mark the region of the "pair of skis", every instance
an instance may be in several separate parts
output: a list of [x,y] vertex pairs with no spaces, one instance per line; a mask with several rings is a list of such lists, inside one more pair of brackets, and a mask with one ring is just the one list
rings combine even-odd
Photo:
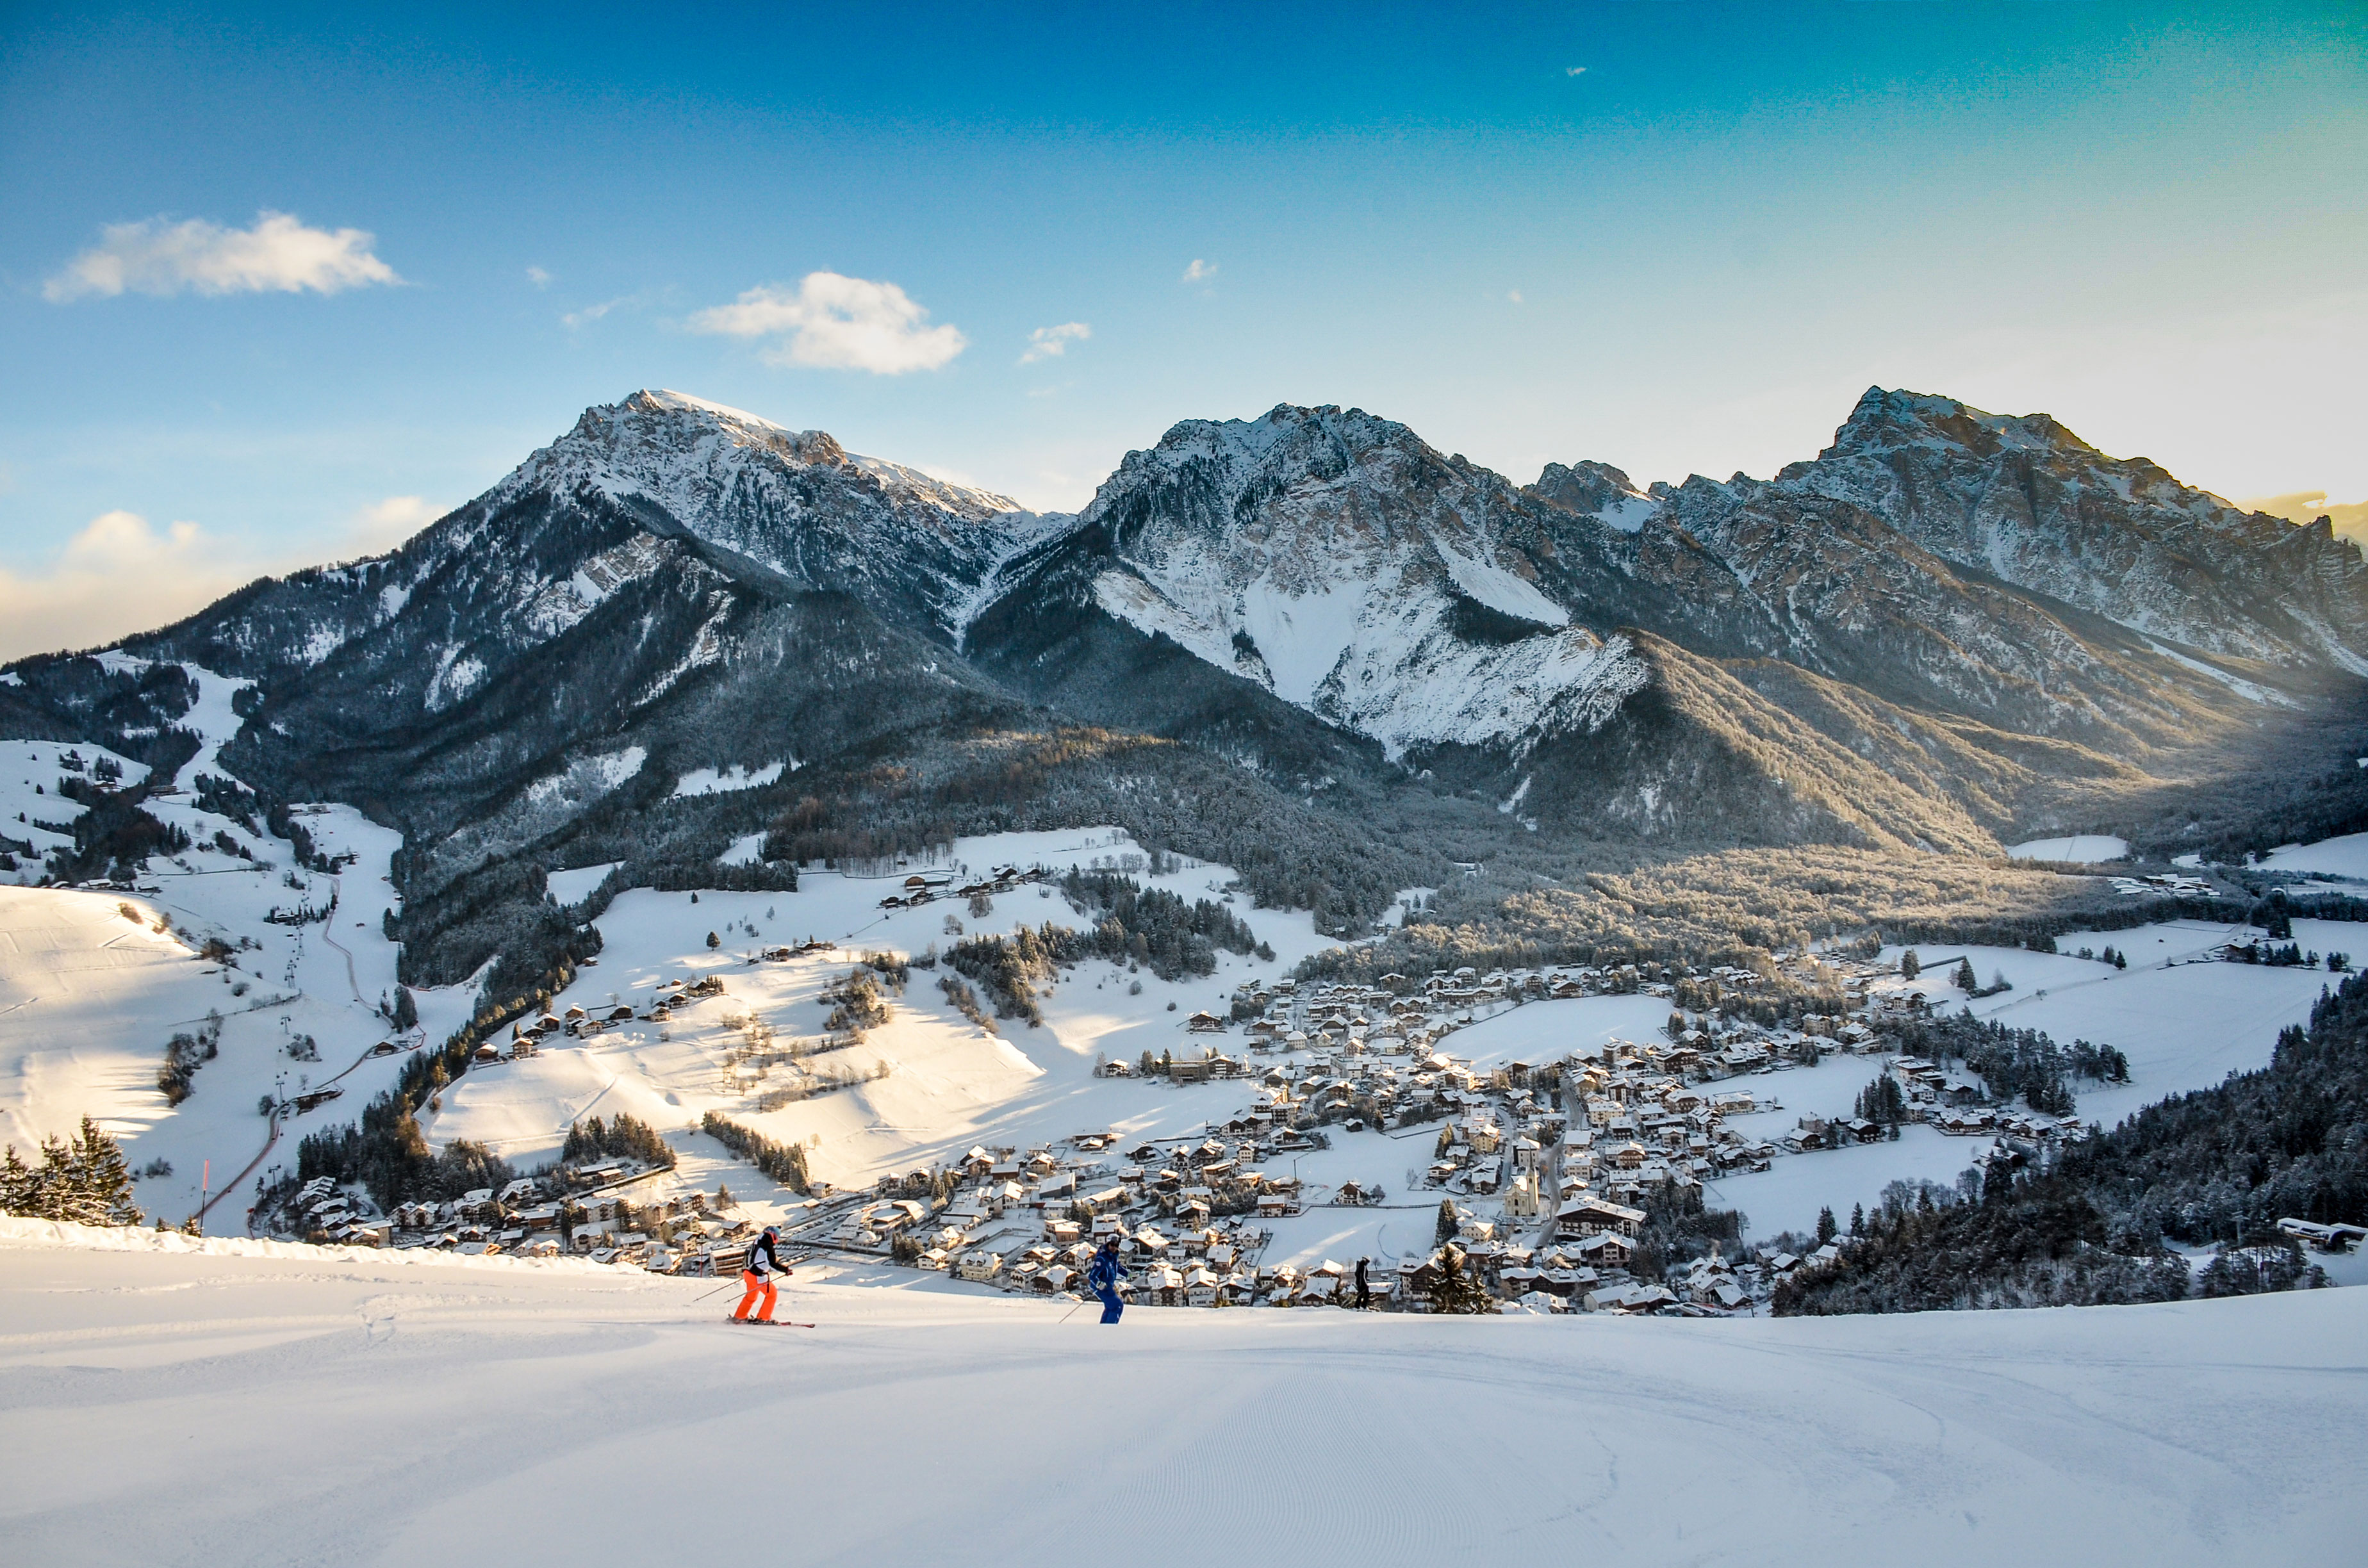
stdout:
[[778,1320],[728,1317],[724,1320],[727,1324],[746,1326],[768,1326],[812,1329],[816,1327],[816,1324]]

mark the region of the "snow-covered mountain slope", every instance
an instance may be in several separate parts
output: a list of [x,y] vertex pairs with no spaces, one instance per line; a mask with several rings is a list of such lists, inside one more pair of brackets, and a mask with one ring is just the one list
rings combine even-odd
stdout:
[[493,516],[529,499],[580,498],[590,493],[768,570],[803,588],[843,588],[894,621],[912,619],[949,636],[965,621],[976,593],[1011,556],[1071,525],[1069,517],[1030,513],[1009,498],[949,483],[893,462],[848,454],[824,431],[792,431],[743,412],[673,392],[642,390],[616,404],[589,408],[568,435],[535,454],[472,507]]
[[[185,621],[92,656],[26,659],[0,677],[0,733],[105,746],[167,775],[231,778],[267,801],[348,801],[406,834],[405,892],[420,894],[529,856],[508,895],[538,902],[545,870],[624,859],[700,865],[775,828],[825,856],[1054,818],[983,820],[988,812],[1075,812],[1168,834],[1226,819],[1194,852],[1261,867],[1301,857],[1268,896],[1344,898],[1337,847],[1383,819],[1430,823],[1406,852],[1437,857],[1467,830],[1673,844],[1830,842],[1995,853],[1998,832],[2101,826],[2068,793],[2173,772],[2199,752],[2356,688],[2358,553],[2102,459],[2043,420],[2002,421],[1907,394],[1872,394],[1826,456],[1777,479],[1637,485],[1604,463],[1554,465],[1525,489],[1363,411],[1282,406],[1254,421],[1188,421],[1124,461],[1078,518],[1055,517],[679,393],[644,392],[595,409],[499,483],[386,556],[258,582]],[[2105,536],[2139,540],[2118,583],[2147,585],[2139,608],[2033,564],[2112,577]],[[686,776],[757,777],[750,789],[679,796]],[[2027,468],[2028,524],[2007,516],[2001,484]],[[1371,915],[1392,885],[1379,870],[1349,903]],[[1282,801],[1333,806],[1328,817],[1287,819]]]
[[[1130,1563],[1201,1564],[1234,1535],[1313,1565],[1562,1559],[1811,1564],[1854,1553],[1943,1564],[2341,1561],[2364,1525],[2352,1442],[2368,1405],[2355,1366],[2368,1291],[2339,1290],[2153,1306],[1815,1320],[1456,1319],[1337,1312],[1132,1308],[1115,1329],[1066,1307],[943,1290],[851,1289],[801,1267],[780,1312],[814,1329],[730,1329],[713,1284],[618,1269],[139,1236],[0,1220],[0,1433],[12,1457],[0,1504],[25,1562],[413,1562],[434,1556],[637,1565],[759,1538],[817,1567],[1027,1562],[1053,1540],[1121,1541]],[[698,1477],[693,1506],[616,1506],[683,1471]],[[960,1450],[915,1485],[915,1434],[954,1433]],[[456,1423],[496,1439],[455,1443]]]
[[[2122,622],[2093,613],[2095,595],[2053,597],[2066,581],[2006,573],[1943,549],[1938,525],[1897,516],[1903,504],[1795,467],[1780,482],[1693,480],[1645,491],[1605,463],[1556,464],[1521,491],[1461,458],[1441,455],[1404,426],[1355,410],[1281,406],[1256,421],[1180,423],[1153,449],[1131,453],[1069,532],[1018,559],[1008,597],[971,629],[975,649],[1007,678],[1045,694],[1077,683],[1048,663],[1041,625],[1089,613],[1108,617],[1402,757],[1443,745],[1491,749],[1516,760],[1549,740],[1595,732],[1649,680],[1630,631],[1649,631],[1696,654],[1781,660],[1898,703],[2123,754],[2196,742],[2250,708],[2293,702],[2346,668],[2344,645],[2289,652],[2282,665],[2238,654],[2268,622],[2182,583],[2180,612]],[[2300,544],[2284,533],[2249,540],[2255,576],[2271,585]],[[2338,623],[2324,585],[2289,597],[2292,625]],[[2221,635],[2193,641],[2216,665],[2159,641],[2198,617],[2224,626]],[[2340,578],[2357,563],[2350,546],[2332,545],[2320,575]],[[1863,455],[1873,439],[1844,428],[1846,449]]]
[[1255,421],[1185,422],[1150,450],[1132,453],[1081,517],[1076,551],[1092,557],[1092,598],[1097,608],[1148,634],[1161,635],[1315,715],[1379,740],[1394,757],[1416,745],[1452,741],[1523,750],[1545,734],[1599,725],[1645,677],[1626,642],[1573,624],[1571,609],[1542,589],[1529,540],[1505,525],[1523,506],[1502,478],[1457,458],[1442,458],[1402,426],[1353,410],[1281,407]]
[[2248,513],[2180,482],[2146,458],[2108,458],[2045,414],[1998,416],[1942,396],[1871,387],[1818,459],[1782,470],[1776,483],[1804,494],[1835,497],[1866,508],[1935,554],[2098,613],[2135,630],[2219,654],[2292,666],[2331,661],[2356,673],[2368,673],[2368,574],[2358,551],[2320,524],[2301,528],[2265,514]]
[[[474,1003],[472,989],[416,992],[421,1028],[399,1032],[379,1010],[395,984],[397,946],[383,934],[383,914],[395,899],[387,873],[400,837],[347,807],[310,807],[299,814],[321,854],[354,858],[329,872],[298,864],[290,844],[181,798],[152,799],[148,808],[189,835],[189,849],[151,859],[142,887],[130,893],[0,886],[0,1140],[26,1152],[90,1116],[124,1142],[139,1179],[135,1200],[176,1225],[198,1208],[210,1161],[217,1230],[242,1230],[253,1184],[273,1159],[292,1166],[297,1138],[355,1116],[360,1105],[393,1084],[407,1050],[460,1026]],[[167,1042],[178,1034],[204,1043],[177,1104],[159,1089]],[[335,1099],[291,1104],[313,1090],[335,1091]],[[277,1119],[261,1114],[265,1096],[282,1107]]]
[[[233,777],[273,798],[367,801],[415,835],[413,869],[436,883],[548,836],[623,793],[706,769],[763,767],[1007,715],[1016,709],[951,653],[955,612],[1010,552],[1051,526],[1000,501],[892,464],[847,458],[827,436],[801,435],[672,394],[644,393],[598,410],[498,485],[383,557],[258,582],[194,618],[98,657],[26,660],[0,703],[20,734],[144,734],[178,767],[189,757],[179,730],[205,727],[195,767]],[[755,789],[688,815],[758,827],[769,810]],[[227,705],[209,719],[197,712],[199,689]]]

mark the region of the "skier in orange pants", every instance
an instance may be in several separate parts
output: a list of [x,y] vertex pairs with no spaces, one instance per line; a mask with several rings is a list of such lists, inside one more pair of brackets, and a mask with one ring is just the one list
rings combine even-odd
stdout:
[[776,1228],[768,1225],[750,1251],[743,1274],[745,1294],[733,1316],[734,1322],[770,1324],[779,1290],[771,1276],[777,1271],[785,1278],[791,1272],[780,1265],[776,1250],[778,1233]]

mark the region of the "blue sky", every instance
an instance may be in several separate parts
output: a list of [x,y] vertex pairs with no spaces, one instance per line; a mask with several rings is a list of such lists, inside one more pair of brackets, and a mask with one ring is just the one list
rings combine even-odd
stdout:
[[1870,382],[1950,393],[2004,413],[2046,409],[2093,441],[2238,498],[2324,488],[2339,502],[2368,497],[2361,367],[2368,324],[2368,10],[2320,7],[1857,5],[1836,6],[1188,7],[797,7],[688,17],[583,6],[206,12],[10,6],[0,79],[0,653],[129,631],[250,573],[377,546],[481,490],[593,403],[670,385],[1044,506],[1076,507],[1124,453],[1186,416],[1251,416],[1281,401],[1363,405],[1526,483],[1546,460],[1606,459],[1642,480],[1772,470],[1815,452]]

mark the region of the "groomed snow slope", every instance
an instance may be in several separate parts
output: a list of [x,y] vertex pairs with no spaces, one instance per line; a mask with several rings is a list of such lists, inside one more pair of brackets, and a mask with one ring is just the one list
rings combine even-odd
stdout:
[[28,1563],[563,1562],[579,1568],[759,1556],[808,1567],[1025,1562],[1080,1552],[1137,1565],[1204,1564],[1243,1544],[1296,1565],[1598,1561],[1773,1565],[1857,1561],[1947,1564],[2345,1561],[2368,1518],[2355,1453],[2368,1397],[2359,1369],[2368,1291],[2328,1291],[2165,1306],[1804,1321],[1360,1317],[1330,1311],[1132,1311],[1116,1330],[1064,1306],[937,1291],[798,1286],[783,1308],[816,1330],[728,1328],[710,1283],[593,1268],[263,1247],[111,1234],[100,1251],[62,1227],[0,1222],[0,1508],[13,1560]]

